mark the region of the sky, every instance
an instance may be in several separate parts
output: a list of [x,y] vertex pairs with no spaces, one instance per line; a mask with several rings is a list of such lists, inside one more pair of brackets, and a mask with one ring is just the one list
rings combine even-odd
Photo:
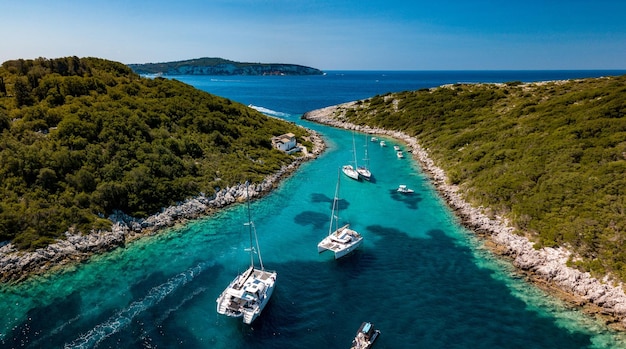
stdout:
[[103,58],[128,64],[176,61],[204,57],[217,57],[243,62],[300,64],[324,70],[535,70],[626,69],[626,1],[620,0],[488,0],[245,0],[53,0],[0,0],[0,62],[15,59],[54,58],[70,56]]

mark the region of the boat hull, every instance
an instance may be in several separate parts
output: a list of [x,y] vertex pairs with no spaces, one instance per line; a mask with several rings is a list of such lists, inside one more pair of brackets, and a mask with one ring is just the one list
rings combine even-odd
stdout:
[[248,312],[244,312],[244,316],[243,321],[246,324],[250,324],[256,320],[261,314],[267,304],[270,300],[274,290],[275,286],[275,281],[276,273],[274,273],[274,282],[267,288],[265,298],[260,302],[258,310]]
[[358,168],[357,171],[360,177],[361,177],[366,180],[370,180],[371,176],[371,172],[366,168]]
[[360,179],[358,171],[357,171],[350,165],[346,165],[342,167],[342,172],[347,176],[350,178],[357,180],[359,180]]
[[334,256],[335,259],[339,259],[346,256],[351,253],[358,248],[362,244],[363,238],[361,237],[356,241],[348,247],[340,250],[339,251],[335,251]]

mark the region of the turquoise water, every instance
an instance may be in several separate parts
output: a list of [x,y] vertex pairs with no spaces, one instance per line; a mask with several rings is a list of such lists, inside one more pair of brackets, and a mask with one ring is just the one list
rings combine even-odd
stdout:
[[[246,268],[248,262],[246,216],[243,206],[233,206],[214,215],[145,238],[83,264],[15,286],[1,287],[0,345],[4,348],[179,348],[347,348],[361,321],[372,321],[382,332],[375,348],[607,348],[626,347],[624,338],[604,330],[601,326],[512,275],[509,265],[491,256],[472,235],[459,226],[412,159],[397,159],[392,147],[395,141],[388,138],[386,149],[367,141],[363,134],[355,134],[357,157],[360,161],[367,145],[374,181],[360,183],[343,177],[341,188],[341,218],[366,237],[361,248],[344,260],[335,261],[330,253],[318,254],[315,246],[327,233],[338,168],[352,159],[352,133],[300,121],[297,114],[310,109],[311,101],[298,102],[305,85],[311,84],[307,78],[281,80],[247,77],[245,83],[192,76],[187,81],[203,89],[241,91],[220,94],[321,131],[328,143],[328,150],[318,159],[304,165],[271,194],[252,203],[252,216],[258,231],[265,266],[278,272],[277,287],[267,308],[251,327],[217,314],[215,299],[236,274]],[[352,94],[332,93],[333,86],[343,86],[341,80],[320,90],[314,98],[324,99],[313,108],[336,103],[363,93],[356,85]],[[414,195],[400,196],[394,191],[402,183],[415,190]],[[276,94],[281,89],[295,91],[294,95]],[[254,101],[244,97],[256,93]],[[406,89],[404,80],[397,88]],[[258,86],[250,93],[249,84]],[[267,85],[275,89],[257,87]]]

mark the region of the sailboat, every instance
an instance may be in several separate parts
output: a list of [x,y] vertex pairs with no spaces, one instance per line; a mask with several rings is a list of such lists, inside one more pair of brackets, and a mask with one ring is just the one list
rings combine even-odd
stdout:
[[364,156],[365,165],[359,166],[357,167],[357,171],[359,175],[363,178],[369,181],[372,175],[370,170],[369,169],[368,147],[368,145],[367,140],[365,143],[365,158]]
[[339,209],[338,205],[339,197],[340,175],[338,172],[338,178],[332,208],[328,235],[318,244],[318,253],[320,253],[328,250],[333,251],[336,259],[338,259],[348,254],[356,249],[361,245],[363,238],[359,233],[352,229],[350,229],[349,223],[339,228],[339,220],[338,213]]
[[355,180],[360,180],[359,172],[357,171],[355,167],[357,167],[356,154],[355,148],[354,133],[353,136],[353,144],[354,166],[350,165],[346,165],[342,166],[342,172],[347,176]]
[[[244,324],[250,324],[259,316],[271,297],[274,289],[277,276],[275,271],[266,270],[263,265],[261,254],[258,241],[257,233],[251,218],[250,209],[250,202],[247,184],[246,188],[248,219],[247,225],[249,229],[250,241],[250,265],[247,270],[236,277],[233,280],[217,299],[217,313],[231,317],[243,317]],[[255,265],[254,254],[258,254],[259,265],[259,269]],[[256,246],[253,245],[253,238]]]

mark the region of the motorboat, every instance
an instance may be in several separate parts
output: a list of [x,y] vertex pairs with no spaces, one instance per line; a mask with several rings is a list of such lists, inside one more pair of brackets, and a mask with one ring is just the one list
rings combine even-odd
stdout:
[[410,189],[405,185],[399,185],[397,192],[405,194],[409,194],[414,192],[414,190]]
[[380,330],[376,329],[371,322],[363,322],[359,328],[354,339],[352,343],[351,349],[367,349],[371,348],[375,341],[380,335]]

